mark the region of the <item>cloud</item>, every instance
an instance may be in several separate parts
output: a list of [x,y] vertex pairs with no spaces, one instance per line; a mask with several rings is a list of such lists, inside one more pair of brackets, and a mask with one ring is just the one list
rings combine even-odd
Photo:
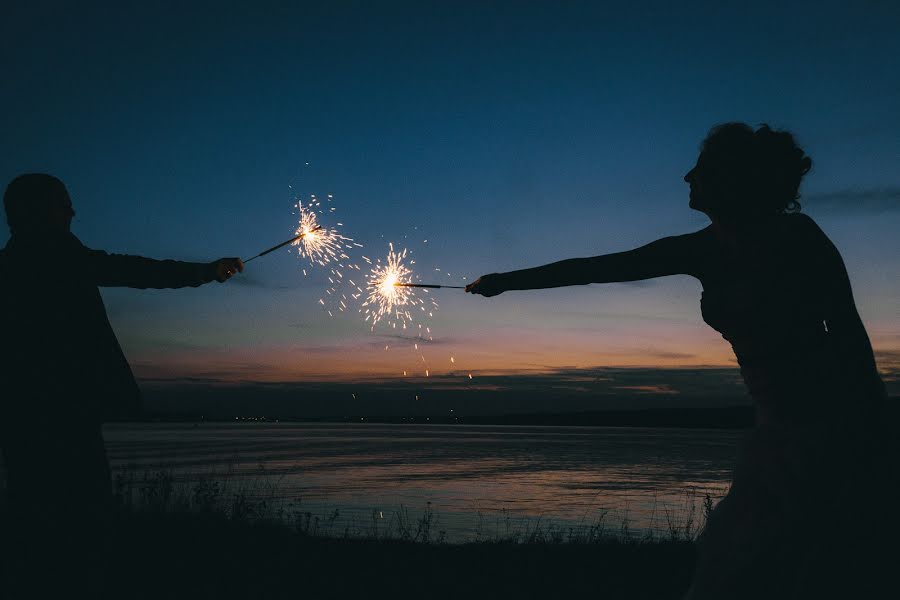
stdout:
[[613,386],[614,389],[632,391],[636,393],[647,394],[680,394],[677,390],[672,389],[669,385],[663,384],[657,384],[655,385],[641,385],[619,386]]
[[475,373],[472,380],[464,370],[429,377],[374,377],[345,382],[324,377],[301,381],[273,380],[265,382],[241,376],[253,373],[254,369],[234,369],[227,380],[217,380],[214,373],[194,373],[184,377],[166,377],[160,372],[141,371],[140,376],[152,411],[200,411],[204,414],[240,413],[312,416],[363,414],[445,414],[452,408],[458,414],[500,414],[544,412],[573,412],[608,409],[666,408],[749,404],[749,399],[737,369],[708,367],[686,368],[618,368],[596,367],[536,370],[532,372]]
[[874,354],[880,375],[886,384],[889,395],[896,395],[900,394],[900,351],[896,350],[876,350]]
[[288,285],[280,285],[260,279],[252,275],[243,273],[234,277],[227,282],[227,285],[246,287],[252,287],[268,289],[278,289],[285,290],[296,289],[300,287],[300,284]]
[[819,208],[836,211],[869,214],[900,210],[900,187],[885,187],[883,188],[861,189],[848,189],[831,192],[806,195],[801,198],[801,203],[810,208]]
[[657,285],[660,278],[653,278],[651,279],[638,280],[632,281],[618,282],[614,282],[611,284],[606,285],[619,285],[631,287],[644,288]]
[[625,320],[642,321],[665,322],[670,323],[672,322],[679,323],[684,321],[681,317],[674,317],[642,313],[638,313],[599,311],[594,312],[588,311],[554,311],[552,315],[560,317],[571,317],[588,320]]
[[655,358],[677,360],[684,360],[684,361],[696,359],[698,358],[696,354],[679,352],[661,350],[651,349],[644,349],[641,353],[647,356],[651,356]]
[[381,333],[372,334],[376,338],[371,341],[367,341],[355,346],[362,349],[369,348],[380,349],[387,345],[393,345],[412,346],[417,344],[423,347],[453,344],[460,343],[460,339],[446,336],[434,339],[430,339],[408,335]]
[[876,360],[880,367],[897,371],[900,371],[900,350],[887,350],[881,349],[874,352]]

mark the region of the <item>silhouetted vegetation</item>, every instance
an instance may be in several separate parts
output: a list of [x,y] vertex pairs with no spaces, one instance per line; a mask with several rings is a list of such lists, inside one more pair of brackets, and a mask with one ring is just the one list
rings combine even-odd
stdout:
[[278,522],[234,520],[218,513],[139,513],[124,514],[119,526],[119,540],[109,568],[108,588],[112,597],[151,598],[492,598],[548,598],[601,596],[605,598],[679,598],[688,585],[694,561],[694,547],[692,542],[660,540],[622,540],[610,536],[587,543],[555,543],[553,537],[529,539],[527,543],[498,541],[458,545],[409,541],[393,538],[334,538],[303,534]]
[[[424,597],[435,598],[566,597],[602,594],[606,598],[678,598],[687,589],[693,567],[698,520],[694,515],[667,515],[667,529],[648,534],[632,532],[627,522],[611,527],[602,515],[585,527],[569,528],[536,520],[523,524],[505,517],[482,516],[468,544],[448,544],[438,516],[429,504],[414,517],[402,506],[388,520],[377,519],[351,527],[341,522],[339,508],[317,515],[277,500],[277,484],[264,479],[242,488],[212,480],[181,484],[168,472],[123,475],[116,478],[116,533],[105,577],[106,595],[112,598],[323,598]],[[16,551],[4,545],[4,552]]]
[[483,516],[473,534],[472,543],[449,544],[430,503],[415,518],[402,506],[386,521],[373,516],[371,523],[349,527],[341,523],[339,508],[319,515],[277,501],[277,484],[263,480],[246,488],[230,488],[226,482],[210,480],[181,486],[166,472],[116,478],[116,495],[120,505],[116,551],[109,566],[109,589],[113,596],[124,593],[135,598],[277,598],[298,597],[321,598],[424,597],[434,598],[563,597],[601,594],[607,598],[678,598],[686,589],[693,569],[697,521],[692,514],[683,520],[669,515],[667,531],[635,535],[627,525],[607,526],[602,515],[594,522],[579,528],[565,528],[537,520],[521,525],[508,519]]

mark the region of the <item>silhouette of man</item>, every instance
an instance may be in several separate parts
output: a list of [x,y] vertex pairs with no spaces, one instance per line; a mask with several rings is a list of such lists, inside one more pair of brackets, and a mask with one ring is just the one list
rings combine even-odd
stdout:
[[74,212],[68,192],[60,180],[47,174],[25,174],[14,179],[5,190],[4,205],[11,236],[0,256],[0,327],[3,337],[0,346],[0,441],[6,465],[8,511],[25,569],[39,568],[25,595],[33,595],[35,586],[57,573],[75,579],[68,584],[94,586],[99,576],[104,546],[108,543],[112,500],[110,473],[101,430],[104,419],[114,416],[136,416],[140,410],[139,388],[108,320],[98,287],[166,288],[195,287],[213,281],[223,282],[244,268],[239,258],[225,258],[209,263],[194,263],[112,254],[86,247],[69,231]]

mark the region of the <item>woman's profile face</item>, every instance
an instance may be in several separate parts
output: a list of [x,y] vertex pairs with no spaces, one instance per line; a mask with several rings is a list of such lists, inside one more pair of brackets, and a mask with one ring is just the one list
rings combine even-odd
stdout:
[[704,173],[708,165],[708,160],[702,152],[698,158],[696,165],[684,176],[684,181],[690,185],[689,203],[689,207],[698,211],[705,212],[705,207],[710,206],[704,194],[708,191],[704,185]]
[[720,156],[716,155],[710,156],[709,152],[701,152],[695,165],[684,177],[684,181],[690,184],[689,207],[711,216],[711,211],[715,209],[731,192],[730,186],[733,179],[728,163]]

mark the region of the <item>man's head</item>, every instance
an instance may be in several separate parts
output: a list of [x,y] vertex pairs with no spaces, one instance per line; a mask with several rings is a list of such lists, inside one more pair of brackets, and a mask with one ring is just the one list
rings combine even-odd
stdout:
[[62,181],[48,174],[34,173],[21,175],[9,182],[4,195],[4,204],[7,220],[11,233],[18,234],[60,232],[68,232],[75,213],[68,193]]

